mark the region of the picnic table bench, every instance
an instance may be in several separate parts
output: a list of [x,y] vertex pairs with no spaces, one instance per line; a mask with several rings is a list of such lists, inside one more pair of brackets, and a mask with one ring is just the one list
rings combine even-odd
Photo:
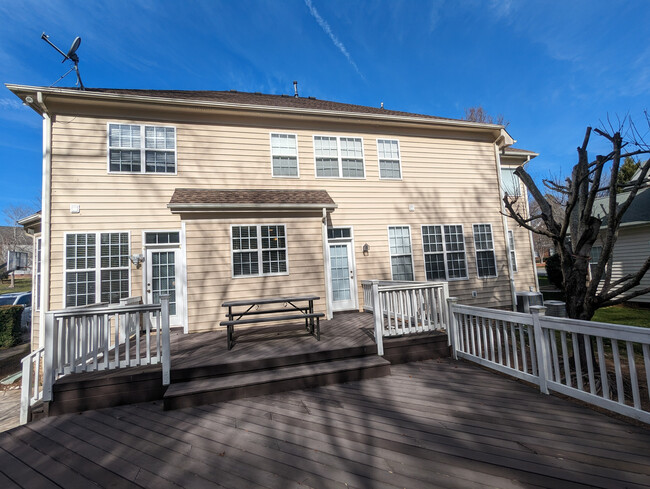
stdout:
[[[314,313],[314,301],[319,300],[319,296],[289,296],[281,297],[226,301],[221,306],[228,308],[227,321],[222,321],[219,325],[227,327],[227,344],[228,350],[232,349],[234,329],[234,325],[253,324],[278,321],[304,320],[306,329],[320,341],[320,318],[324,317],[324,313]],[[265,309],[259,309],[260,305],[284,304],[286,307]],[[242,308],[234,311],[233,308]]]

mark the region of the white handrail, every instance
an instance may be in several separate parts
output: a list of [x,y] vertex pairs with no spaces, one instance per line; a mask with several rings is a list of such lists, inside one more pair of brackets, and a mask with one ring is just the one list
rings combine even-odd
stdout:
[[544,307],[531,307],[531,314],[525,314],[459,305],[450,300],[450,335],[452,339],[454,358],[463,358],[536,384],[544,394],[554,391],[650,424],[650,330],[645,328],[543,316]]
[[[52,311],[45,314],[45,347],[23,358],[23,395],[21,399],[21,424],[27,421],[29,407],[39,400],[51,401],[54,382],[61,377],[74,373],[158,364],[162,365],[163,385],[170,385],[169,295],[162,295],[160,304],[97,306]],[[35,381],[33,375],[41,380]]]
[[373,312],[374,320],[375,340],[378,346],[378,354],[383,356],[383,337],[400,336],[433,331],[443,331],[447,329],[448,314],[447,309],[448,286],[446,282],[430,282],[386,281],[372,280],[362,282],[364,301],[364,311]]

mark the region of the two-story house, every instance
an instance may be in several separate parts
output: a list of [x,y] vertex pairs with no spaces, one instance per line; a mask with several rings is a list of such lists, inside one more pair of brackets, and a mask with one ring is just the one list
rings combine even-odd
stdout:
[[[170,293],[172,322],[190,332],[216,329],[223,316],[223,300],[305,293],[321,296],[315,308],[331,317],[335,311],[362,309],[361,280],[448,281],[450,293],[462,303],[510,309],[515,291],[537,287],[530,235],[501,215],[503,186],[515,184],[525,200],[525,193],[509,171],[536,154],[507,148],[515,142],[502,126],[463,121],[301,97],[238,92],[52,88],[8,85],[10,90],[43,117],[43,214],[27,222],[36,232],[38,305],[34,325],[42,324],[42,311],[142,296],[145,302],[155,302],[161,293]],[[33,346],[43,334],[35,325]]]

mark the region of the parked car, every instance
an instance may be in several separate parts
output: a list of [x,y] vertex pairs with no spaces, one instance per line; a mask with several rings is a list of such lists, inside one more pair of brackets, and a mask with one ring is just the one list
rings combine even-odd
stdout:
[[21,305],[24,307],[21,318],[21,328],[24,330],[29,330],[31,326],[32,302],[32,292],[21,292],[19,293],[11,293],[0,295],[0,306],[7,305]]

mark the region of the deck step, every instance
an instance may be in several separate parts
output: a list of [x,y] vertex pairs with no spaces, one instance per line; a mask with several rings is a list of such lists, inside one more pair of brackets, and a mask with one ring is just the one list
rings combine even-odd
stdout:
[[287,391],[385,376],[390,374],[390,362],[378,356],[368,356],[364,357],[352,358],[282,367],[264,371],[246,372],[223,376],[170,384],[163,398],[163,405],[165,410],[177,409]]

